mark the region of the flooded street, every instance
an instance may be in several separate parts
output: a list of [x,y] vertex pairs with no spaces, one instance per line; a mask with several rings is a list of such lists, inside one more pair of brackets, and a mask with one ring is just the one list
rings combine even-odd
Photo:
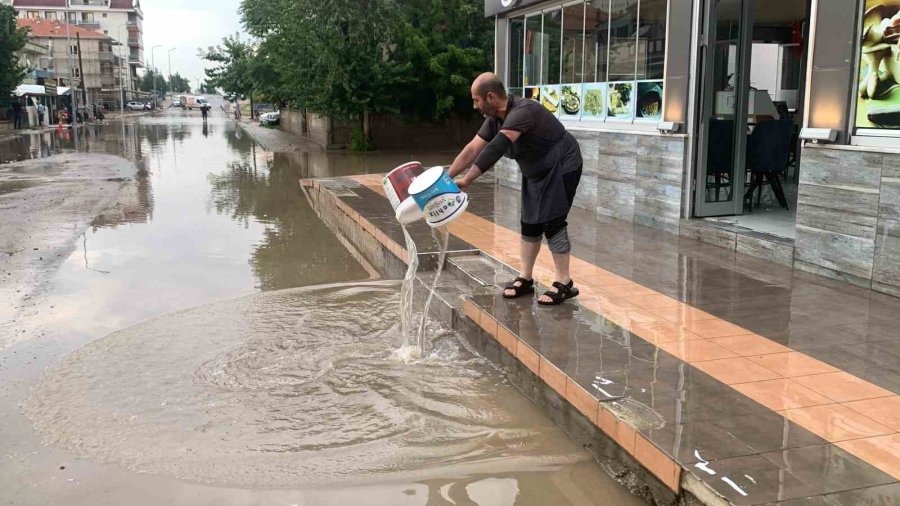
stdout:
[[[484,359],[470,355],[451,332],[429,328],[426,358],[407,364],[394,355],[401,342],[398,281],[380,280],[347,249],[309,207],[299,187],[298,179],[385,171],[413,158],[428,164],[449,163],[453,152],[356,155],[300,151],[269,153],[216,107],[207,124],[194,114],[178,111],[85,127],[78,132],[31,134],[0,142],[0,163],[92,153],[123,157],[134,165],[135,176],[122,184],[115,200],[68,247],[57,261],[35,269],[33,281],[15,283],[16,255],[37,255],[40,251],[3,251],[4,290],[19,297],[0,328],[0,504],[293,504],[462,505],[641,504],[599,470],[591,459]],[[25,198],[44,183],[40,176],[0,182],[0,208],[11,195]]]

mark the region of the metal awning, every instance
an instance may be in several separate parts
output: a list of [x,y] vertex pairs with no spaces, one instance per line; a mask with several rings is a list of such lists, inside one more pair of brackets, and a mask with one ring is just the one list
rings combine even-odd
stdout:
[[[17,87],[14,92],[14,96],[20,97],[25,95],[44,96],[48,95],[44,85],[30,84],[22,84]],[[62,96],[71,94],[71,87],[58,87],[56,88],[57,92],[57,96]]]

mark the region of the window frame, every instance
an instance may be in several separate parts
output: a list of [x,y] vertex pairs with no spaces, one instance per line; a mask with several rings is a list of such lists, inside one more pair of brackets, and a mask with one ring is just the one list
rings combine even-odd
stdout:
[[[854,62],[851,70],[852,82],[850,89],[850,104],[847,124],[849,145],[864,147],[900,149],[900,127],[888,129],[882,129],[862,127],[857,127],[856,120],[860,100],[858,94],[860,83],[860,72],[862,65],[862,42],[861,38],[863,30],[864,16],[866,5],[866,0],[858,0],[857,7],[857,16],[854,40]],[[811,72],[807,71],[807,89],[809,89],[809,76]],[[809,58],[811,67],[813,58]]]
[[[587,24],[587,4],[593,0],[568,0],[530,7],[504,13],[503,17],[509,20],[521,18],[523,22],[523,35],[522,46],[523,54],[521,87],[523,91],[530,87],[557,86],[574,83],[562,82],[565,29],[565,8],[576,5],[582,5],[582,57],[581,84],[602,84],[606,91],[604,95],[604,108],[608,108],[608,88],[610,84],[621,83],[630,83],[633,87],[633,102],[637,97],[637,85],[641,82],[660,82],[663,88],[661,119],[657,120],[638,118],[634,109],[629,118],[621,118],[609,117],[605,110],[602,118],[578,119],[563,118],[560,114],[559,119],[569,128],[592,130],[604,129],[613,130],[656,132],[656,124],[664,119],[666,102],[666,73],[668,50],[669,22],[671,14],[671,0],[666,0],[665,55],[662,78],[637,80],[639,54],[641,5],[643,0],[636,0],[637,12],[635,17],[634,42],[635,52],[634,57],[633,80],[609,81],[612,21],[611,9],[613,0],[603,0],[607,6],[607,23],[606,66],[603,77],[599,75],[599,59],[595,59],[594,81],[585,82]],[[540,32],[543,36],[544,30],[543,13],[561,10],[560,43],[560,85],[549,85],[543,82],[526,84],[524,49],[528,32],[528,19],[538,15],[541,19]],[[543,41],[541,41],[541,54],[536,65],[543,81]],[[511,23],[507,24],[507,46],[510,39]],[[508,83],[510,68],[507,60],[506,75]],[[508,51],[504,58],[508,58]]]

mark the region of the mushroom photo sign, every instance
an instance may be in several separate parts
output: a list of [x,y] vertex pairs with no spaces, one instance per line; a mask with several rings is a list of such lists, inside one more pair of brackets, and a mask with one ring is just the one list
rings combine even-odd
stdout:
[[863,21],[863,30],[861,40],[861,55],[856,126],[865,129],[889,129],[900,130],[900,0],[867,0]]

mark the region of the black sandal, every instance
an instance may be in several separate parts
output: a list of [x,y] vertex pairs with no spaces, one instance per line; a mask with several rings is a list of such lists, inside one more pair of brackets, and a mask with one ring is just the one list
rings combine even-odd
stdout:
[[550,306],[562,304],[565,300],[576,298],[579,294],[579,290],[574,285],[574,281],[570,280],[568,284],[564,285],[559,282],[554,282],[552,286],[558,290],[555,292],[547,291],[543,294],[551,299],[551,301],[547,302],[537,300],[540,305]]
[[[518,276],[509,287],[508,285],[504,290],[503,297],[507,299],[512,299],[521,297],[521,296],[534,293],[534,280],[528,280]],[[505,292],[508,290],[512,290],[516,293],[513,295],[509,295]],[[514,286],[517,282],[521,284],[518,286]]]

